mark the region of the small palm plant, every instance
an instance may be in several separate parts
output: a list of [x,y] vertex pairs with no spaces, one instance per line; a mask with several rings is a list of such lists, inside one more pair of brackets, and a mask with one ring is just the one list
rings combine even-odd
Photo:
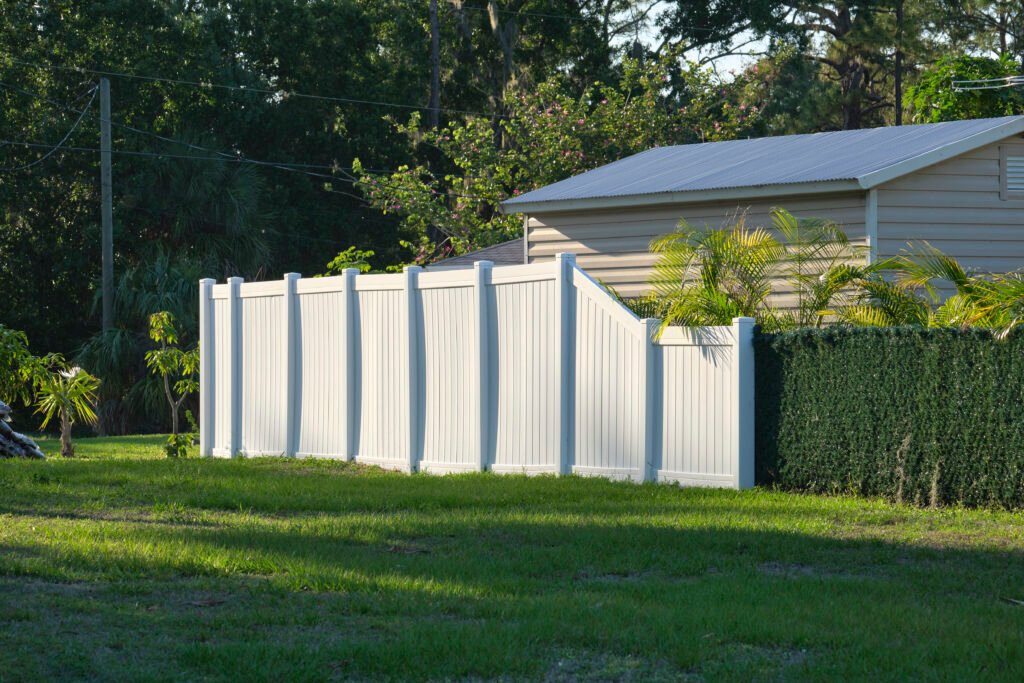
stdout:
[[61,453],[62,457],[74,457],[74,448],[71,437],[72,426],[78,421],[95,425],[96,419],[95,407],[100,380],[79,367],[69,367],[60,354],[53,354],[46,357],[33,374],[37,412],[44,415],[42,427],[46,427],[54,417],[58,417],[60,421],[60,431]]

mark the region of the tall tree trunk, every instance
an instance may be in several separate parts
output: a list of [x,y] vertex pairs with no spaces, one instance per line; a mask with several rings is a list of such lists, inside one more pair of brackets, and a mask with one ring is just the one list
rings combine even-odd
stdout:
[[430,56],[431,68],[430,101],[430,119],[429,124],[431,128],[438,129],[440,122],[440,44],[438,10],[438,0],[430,0],[429,11],[429,16],[431,39],[431,52]]

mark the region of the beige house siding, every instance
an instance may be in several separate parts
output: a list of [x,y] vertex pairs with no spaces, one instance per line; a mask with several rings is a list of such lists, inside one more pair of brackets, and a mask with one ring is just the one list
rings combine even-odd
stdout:
[[997,273],[1020,269],[1024,264],[1024,199],[1004,200],[1000,198],[1000,146],[1005,145],[1021,145],[1024,139],[1013,137],[943,162],[882,185],[877,189],[878,219],[878,254],[882,257],[895,255],[907,246],[907,242],[925,240],[970,268]]
[[575,253],[580,266],[597,279],[612,286],[623,296],[636,296],[646,291],[649,273],[655,259],[648,250],[651,240],[674,230],[681,218],[696,227],[717,227],[731,224],[737,215],[745,212],[747,225],[770,226],[770,210],[781,206],[801,218],[827,218],[841,224],[853,244],[865,244],[865,192],[844,194],[784,197],[774,200],[718,202],[594,211],[579,211],[530,215],[526,221],[527,260],[532,263],[551,259],[559,252]]

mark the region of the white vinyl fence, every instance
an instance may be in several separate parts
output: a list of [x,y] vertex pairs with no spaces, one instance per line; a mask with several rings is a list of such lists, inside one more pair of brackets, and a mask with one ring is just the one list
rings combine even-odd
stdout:
[[415,266],[395,275],[361,275],[347,269],[342,276],[304,279],[290,273],[281,281],[243,284],[239,277],[217,286],[211,279],[200,281],[201,449],[202,455],[282,455],[349,459],[401,470],[442,473],[472,471],[575,474],[741,488],[754,485],[752,319],[740,318],[728,327],[671,328],[655,342],[656,320],[639,320],[577,266],[571,255],[559,255],[553,263],[498,267],[482,261],[469,270],[424,271]]

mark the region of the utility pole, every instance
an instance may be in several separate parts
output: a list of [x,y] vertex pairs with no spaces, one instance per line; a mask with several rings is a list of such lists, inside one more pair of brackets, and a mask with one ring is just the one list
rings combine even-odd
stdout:
[[895,68],[895,126],[902,126],[903,111],[902,102],[902,66],[903,54],[902,45],[904,18],[903,14],[904,6],[904,0],[897,0],[896,13],[897,34],[896,39]]
[[438,0],[430,0],[429,9],[429,18],[431,37],[431,53],[430,57],[431,67],[430,102],[429,107],[430,119],[429,124],[432,129],[439,128],[440,102],[440,44],[438,10]]
[[100,144],[101,166],[101,197],[102,245],[102,330],[105,332],[113,328],[113,298],[114,294],[113,261],[111,148],[111,121],[110,84],[108,78],[100,78],[101,138]]

